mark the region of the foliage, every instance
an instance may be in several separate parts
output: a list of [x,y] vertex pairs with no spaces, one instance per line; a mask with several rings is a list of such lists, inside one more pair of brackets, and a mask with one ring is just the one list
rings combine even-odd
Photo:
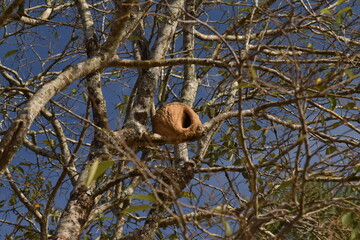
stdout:
[[[0,18],[0,228],[0,236],[5,239],[266,239],[360,239],[360,233],[360,80],[359,1],[342,0],[328,1],[227,1],[177,0],[156,2],[134,0],[98,1],[3,0]],[[182,102],[193,107],[203,123],[199,137],[185,143],[175,142],[152,133],[151,118],[154,110],[170,102]]]

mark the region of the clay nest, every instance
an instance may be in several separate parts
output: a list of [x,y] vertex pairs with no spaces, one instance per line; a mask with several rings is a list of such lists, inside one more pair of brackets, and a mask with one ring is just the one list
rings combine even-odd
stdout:
[[153,132],[161,135],[170,139],[180,141],[189,140],[196,137],[199,133],[197,131],[202,124],[200,120],[198,115],[190,107],[185,104],[177,102],[173,102],[165,105],[156,111],[156,113],[153,118],[152,124],[153,128]]

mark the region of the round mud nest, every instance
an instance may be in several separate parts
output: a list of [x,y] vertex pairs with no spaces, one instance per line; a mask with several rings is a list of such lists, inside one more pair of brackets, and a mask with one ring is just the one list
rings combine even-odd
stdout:
[[165,105],[156,111],[156,113],[153,118],[152,123],[153,128],[153,132],[173,140],[186,140],[191,139],[197,136],[198,132],[197,131],[202,124],[200,120],[198,115],[190,107],[185,104],[177,102],[173,102]]

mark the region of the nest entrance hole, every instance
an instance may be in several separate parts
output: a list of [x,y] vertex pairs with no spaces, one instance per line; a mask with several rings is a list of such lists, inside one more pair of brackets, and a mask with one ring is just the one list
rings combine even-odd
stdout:
[[182,126],[183,128],[187,128],[191,126],[191,120],[190,115],[186,112],[184,110],[182,118]]

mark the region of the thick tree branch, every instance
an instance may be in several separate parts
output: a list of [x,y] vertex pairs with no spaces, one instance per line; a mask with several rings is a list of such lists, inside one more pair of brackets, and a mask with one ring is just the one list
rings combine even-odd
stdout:
[[117,57],[113,57],[109,63],[110,66],[115,67],[138,68],[151,68],[165,66],[174,66],[178,65],[191,64],[207,66],[215,66],[223,68],[227,68],[228,66],[225,62],[217,60],[210,59],[204,58],[205,59],[193,58],[181,58],[163,59],[141,60],[136,60],[120,59]]
[[126,0],[124,1],[115,1],[115,5],[116,3],[114,18],[111,23],[111,29],[108,37],[104,44],[101,47],[101,51],[108,53],[114,54],[117,50],[119,46],[131,33],[133,29],[135,29],[140,22],[141,18],[139,15],[136,19],[131,19],[131,15],[133,12],[134,7],[140,2],[137,0]]
[[15,10],[16,8],[22,4],[24,0],[16,0],[12,2],[8,8],[3,11],[3,15],[1,16],[0,17],[0,28],[2,28],[7,22],[10,16]]
[[[63,239],[76,239],[80,237],[82,229],[85,223],[84,219],[88,219],[90,213],[95,203],[95,196],[89,193],[97,186],[94,185],[87,187],[86,184],[86,180],[88,175],[87,166],[84,166],[79,178],[65,209],[56,231],[56,238]],[[95,129],[95,134],[90,149],[87,161],[90,164],[97,160],[103,160],[102,155],[107,154],[108,156],[108,148],[99,139],[98,128],[105,129],[109,129],[106,110],[106,104],[101,87],[101,70],[100,70],[86,76],[86,82],[93,113],[93,121],[99,127]],[[88,57],[90,58],[99,52],[99,43],[96,34],[90,10],[86,1],[82,0],[77,0],[76,3],[78,10],[81,16],[85,40],[85,45]],[[86,194],[83,190],[87,190]]]
[[0,143],[0,176],[11,161],[15,154],[21,146],[25,136],[33,121],[40,111],[50,99],[70,84],[81,77],[88,75],[104,67],[106,62],[104,60],[105,56],[102,55],[98,55],[93,57],[68,68],[62,72],[59,76],[52,81],[46,84],[35,93],[28,102],[26,106],[16,118],[4,137]]

